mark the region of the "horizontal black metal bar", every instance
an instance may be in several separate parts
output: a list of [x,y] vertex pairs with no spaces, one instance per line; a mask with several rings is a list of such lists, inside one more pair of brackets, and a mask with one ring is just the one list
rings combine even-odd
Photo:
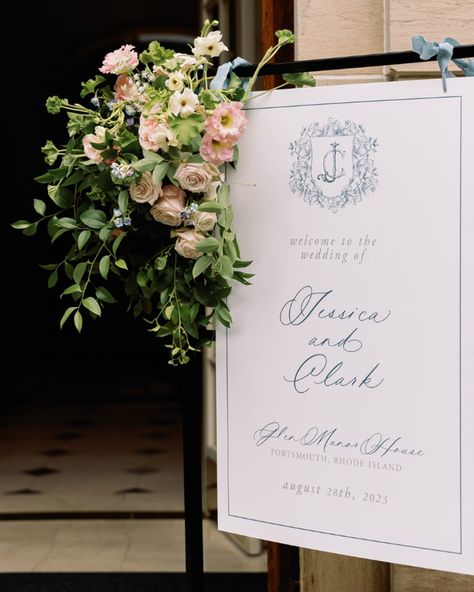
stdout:
[[[436,56],[428,60],[421,60],[420,56],[414,51],[405,51],[401,52],[394,52],[327,58],[270,64],[264,65],[258,76],[303,72],[311,72],[346,69],[380,66],[396,65],[436,60]],[[468,57],[474,57],[474,44],[462,45],[454,48],[453,55],[453,59],[460,59]],[[257,66],[253,64],[238,66],[234,71],[238,76],[245,77],[251,76],[255,71]]]

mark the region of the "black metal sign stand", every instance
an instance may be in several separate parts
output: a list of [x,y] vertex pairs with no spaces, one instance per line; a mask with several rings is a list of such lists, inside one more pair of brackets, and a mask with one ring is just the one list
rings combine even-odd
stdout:
[[[186,592],[204,592],[203,553],[202,507],[202,395],[201,389],[194,390],[186,386],[185,391],[183,433],[184,467],[185,524],[186,550]],[[299,61],[265,65],[258,75],[270,75],[301,72],[311,72],[415,63],[422,61],[418,54],[412,51],[372,54]],[[453,53],[453,59],[474,57],[474,44],[455,47]],[[256,69],[255,65],[240,66],[234,70],[236,74],[242,77],[252,76]],[[435,56],[428,61],[436,60]]]

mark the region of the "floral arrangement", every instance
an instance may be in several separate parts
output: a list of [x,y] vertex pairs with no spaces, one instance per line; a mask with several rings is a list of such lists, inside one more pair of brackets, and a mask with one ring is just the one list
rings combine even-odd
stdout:
[[[116,303],[117,290],[123,289],[133,315],[144,318],[153,333],[166,339],[172,365],[187,363],[190,355],[212,340],[207,328],[213,316],[226,327],[232,322],[226,301],[233,280],[247,285],[251,276],[245,269],[251,262],[241,259],[238,242],[233,227],[228,185],[225,181],[224,165],[236,166],[238,158],[237,142],[248,125],[244,108],[261,67],[271,59],[281,47],[294,41],[294,35],[288,30],[276,32],[277,43],[266,52],[251,79],[247,82],[231,72],[220,89],[210,74],[211,60],[227,49],[215,22],[206,21],[189,54],[176,53],[155,41],[139,56],[132,45],[126,45],[106,55],[98,76],[82,84],[81,97],[90,101],[87,106],[53,96],[45,102],[49,113],[67,112],[68,143],[59,149],[49,140],[42,149],[50,169],[35,180],[47,186],[48,204],[42,199],[34,199],[34,208],[40,218],[35,221],[20,220],[12,226],[32,236],[40,223],[45,223],[51,240],[65,249],[60,262],[41,265],[49,272],[48,285],[51,289],[60,281],[64,286],[60,296],[72,299],[60,321],[61,328],[70,318],[80,333],[85,314],[100,318],[105,306]],[[306,75],[290,75],[287,82],[298,85],[315,83]]]

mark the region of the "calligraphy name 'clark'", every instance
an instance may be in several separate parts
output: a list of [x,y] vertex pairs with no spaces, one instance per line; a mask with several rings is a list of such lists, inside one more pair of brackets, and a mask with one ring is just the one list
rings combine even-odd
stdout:
[[[311,286],[304,286],[289,300],[284,304],[280,312],[280,322],[286,326],[291,325],[295,326],[300,325],[306,321],[309,317],[314,316],[321,319],[342,320],[356,320],[362,322],[367,321],[377,323],[382,323],[389,318],[391,311],[381,313],[377,311],[368,311],[357,307],[339,310],[328,305],[329,296],[334,292],[331,290],[317,292],[313,290]],[[323,303],[327,308],[322,307]]]
[[306,430],[302,434],[292,433],[286,425],[281,426],[280,422],[272,421],[255,431],[253,438],[258,446],[262,446],[268,442],[274,440],[295,442],[302,446],[311,446],[320,447],[325,453],[331,448],[357,449],[362,455],[371,455],[383,457],[388,454],[419,457],[425,454],[424,449],[403,445],[401,436],[386,436],[378,431],[360,440],[350,440],[338,435],[340,429],[336,427],[325,429],[316,426],[312,426]]
[[339,362],[328,369],[328,361],[326,355],[322,354],[313,354],[303,361],[297,369],[292,378],[283,376],[284,380],[293,384],[295,391],[301,394],[306,393],[311,387],[306,385],[310,382],[327,387],[351,387],[375,389],[383,383],[384,378],[376,379],[375,375],[380,363],[378,363],[369,371],[359,376],[342,376],[344,362]]

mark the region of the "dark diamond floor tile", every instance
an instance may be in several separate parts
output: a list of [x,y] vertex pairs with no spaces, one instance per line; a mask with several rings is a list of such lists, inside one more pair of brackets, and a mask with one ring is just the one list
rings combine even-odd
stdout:
[[126,472],[138,475],[146,475],[158,472],[160,470],[155,468],[144,466],[140,467],[136,467],[128,469],[125,469]]
[[9,491],[4,494],[8,495],[38,495],[42,494],[42,492],[34,489],[29,488],[25,488],[23,489],[16,490],[12,491]]
[[41,454],[45,456],[52,457],[57,457],[67,455],[71,453],[70,451],[60,448],[53,448],[41,451]]
[[137,454],[148,455],[157,455],[162,454],[166,451],[164,449],[156,448],[146,448],[137,450],[136,451]]
[[36,477],[40,477],[58,473],[61,472],[61,471],[47,467],[36,467],[38,468],[28,469],[23,471],[23,473]]
[[117,495],[138,494],[149,494],[154,492],[151,490],[141,488],[137,487],[132,487],[134,488],[130,488],[116,491],[115,494]]
[[66,421],[65,423],[67,426],[74,427],[81,427],[94,425],[94,421],[84,418],[77,418],[79,419],[74,419]]
[[54,437],[55,439],[60,440],[66,441],[71,440],[78,439],[82,437],[82,434],[75,432],[64,432],[62,433],[56,434]]
[[169,435],[163,432],[155,431],[157,432],[149,432],[142,434],[142,437],[152,439],[162,439],[167,437]]
[[167,426],[174,425],[177,423],[175,419],[169,418],[157,418],[153,420],[153,423],[150,421],[149,425],[162,426]]

